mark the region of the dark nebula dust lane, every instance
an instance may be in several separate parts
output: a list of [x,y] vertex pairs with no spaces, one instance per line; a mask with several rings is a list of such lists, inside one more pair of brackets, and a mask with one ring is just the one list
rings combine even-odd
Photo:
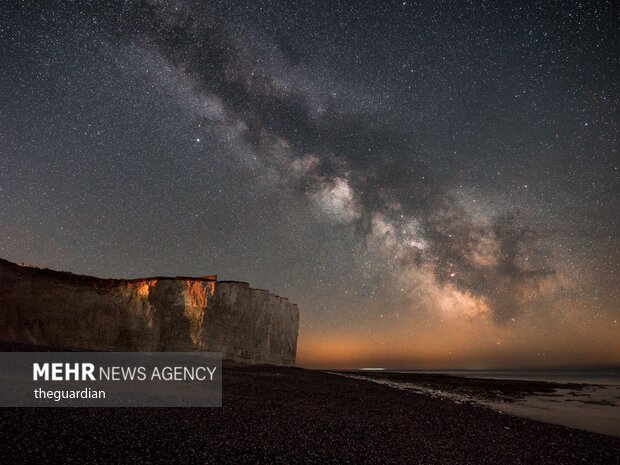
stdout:
[[191,275],[217,273],[224,278],[245,280],[288,296],[302,308],[299,362],[307,365],[355,366],[359,365],[481,367],[514,365],[614,364],[620,362],[618,217],[620,188],[618,174],[618,12],[612,1],[455,4],[448,2],[269,2],[115,1],[29,4],[5,2],[0,34],[0,256],[13,261],[102,276]]

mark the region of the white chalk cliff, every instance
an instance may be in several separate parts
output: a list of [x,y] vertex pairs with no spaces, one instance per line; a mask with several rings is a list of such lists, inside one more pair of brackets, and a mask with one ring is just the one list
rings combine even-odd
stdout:
[[123,351],[205,351],[222,352],[224,358],[243,362],[294,365],[295,361],[299,320],[299,308],[286,299],[263,290],[251,289],[247,283],[230,281],[217,281],[215,276],[193,278],[181,277],[169,278],[161,277],[125,280],[117,279],[104,279],[19,265],[0,259],[0,341],[44,345],[52,347]]

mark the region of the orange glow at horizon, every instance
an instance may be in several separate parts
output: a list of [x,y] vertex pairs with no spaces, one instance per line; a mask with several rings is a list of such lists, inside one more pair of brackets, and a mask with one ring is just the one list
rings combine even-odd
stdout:
[[357,368],[372,366],[389,368],[434,369],[463,368],[479,369],[521,367],[554,367],[620,365],[620,326],[603,321],[586,323],[576,321],[564,324],[561,331],[552,332],[545,328],[505,326],[499,325],[486,318],[462,321],[448,320],[416,324],[413,319],[370,332],[359,328],[350,330],[318,331],[301,326],[296,365],[311,368]]

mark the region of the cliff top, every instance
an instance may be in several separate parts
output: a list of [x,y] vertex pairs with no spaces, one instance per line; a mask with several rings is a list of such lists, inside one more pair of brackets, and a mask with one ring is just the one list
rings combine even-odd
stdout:
[[[186,280],[236,284],[240,284],[249,287],[249,283],[243,281],[227,280],[218,281],[216,274],[195,277],[189,276],[156,276],[136,278],[103,278],[87,275],[74,274],[73,272],[61,271],[24,264],[19,264],[0,258],[0,272],[3,270],[11,270],[11,271],[64,282],[77,283],[85,285],[91,285],[104,288],[117,286],[127,284],[160,280]],[[262,291],[273,295],[278,298],[288,301],[288,298],[273,294],[267,290],[250,288],[257,291]]]
[[102,286],[113,286],[128,283],[132,283],[155,280],[189,280],[215,282],[218,278],[215,274],[196,277],[177,276],[173,277],[159,276],[126,279],[120,278],[103,278],[87,275],[80,275],[65,271],[59,271],[47,268],[41,268],[36,266],[23,264],[17,264],[4,259],[0,258],[0,269],[9,269],[18,272],[37,275],[43,277],[65,281],[74,282],[78,282],[82,284],[96,284]]

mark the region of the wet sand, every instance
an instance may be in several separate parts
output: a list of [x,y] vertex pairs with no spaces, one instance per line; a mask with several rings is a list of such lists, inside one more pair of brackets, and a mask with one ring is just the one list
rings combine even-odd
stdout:
[[[255,464],[318,463],[525,464],[619,463],[620,439],[499,413],[488,408],[467,402],[460,403],[429,395],[329,373],[293,368],[224,364],[223,407],[210,409],[61,409],[9,408],[0,410],[0,463],[215,463]],[[474,389],[495,396],[515,396],[541,387],[523,382],[499,385],[493,380],[476,380]],[[463,381],[446,379],[434,382],[450,386]]]
[[620,387],[591,385],[578,390],[572,389],[558,389],[555,393],[545,395],[533,394],[522,399],[518,399],[513,402],[489,403],[488,405],[500,411],[533,419],[567,426],[613,436],[620,438]]

